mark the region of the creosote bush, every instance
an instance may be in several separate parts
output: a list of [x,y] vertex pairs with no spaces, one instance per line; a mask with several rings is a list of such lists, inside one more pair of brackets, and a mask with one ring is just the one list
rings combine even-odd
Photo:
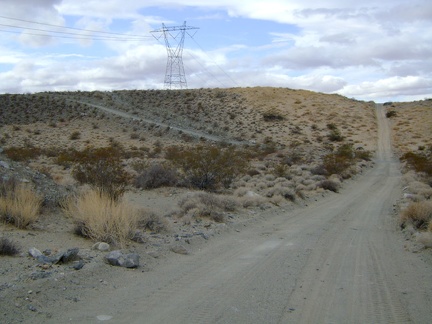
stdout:
[[108,195],[95,190],[90,190],[68,200],[64,203],[63,208],[66,214],[74,220],[75,224],[75,234],[88,238],[95,241],[102,241],[115,244],[122,245],[129,239],[133,238],[134,232],[138,227],[140,219],[140,211],[122,200],[114,200]]
[[221,186],[227,188],[237,176],[245,173],[248,165],[247,159],[244,153],[231,147],[226,148],[222,148],[215,146],[207,145],[188,148],[171,147],[167,149],[166,158],[182,171],[187,183],[196,188],[206,190],[214,190]]
[[400,159],[400,160],[407,163],[409,167],[413,169],[417,172],[422,172],[429,176],[432,176],[432,155],[428,155],[428,153],[427,152],[423,153],[406,152]]
[[8,256],[12,256],[16,255],[20,253],[20,248],[13,242],[7,238],[3,237],[1,238],[0,239],[0,255]]
[[135,186],[139,188],[148,189],[152,189],[167,186],[175,186],[178,182],[178,176],[177,171],[173,168],[165,164],[153,164],[146,168],[140,173],[135,180]]
[[124,193],[130,177],[121,164],[121,149],[114,146],[103,148],[88,148],[81,152],[76,152],[75,166],[74,167],[72,173],[75,179],[82,184],[88,184],[103,195],[107,195],[114,201],[118,200]]
[[21,183],[17,183],[13,178],[12,180],[0,183],[0,217],[4,222],[12,224],[19,228],[24,228],[38,219],[42,202],[42,197],[35,193],[29,185]]

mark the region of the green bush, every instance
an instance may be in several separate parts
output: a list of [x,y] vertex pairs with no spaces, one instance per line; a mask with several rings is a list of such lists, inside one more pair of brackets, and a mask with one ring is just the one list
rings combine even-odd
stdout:
[[397,112],[395,110],[391,110],[387,112],[386,115],[387,118],[391,118],[397,116]]
[[177,147],[172,147],[167,149],[166,158],[170,161],[182,171],[188,183],[192,186],[200,189],[209,190],[213,190],[220,186],[227,188],[237,176],[245,172],[248,165],[247,159],[244,153],[231,147],[225,148],[220,148],[216,146],[206,145],[208,146],[199,146],[192,148],[186,148],[182,149]]
[[135,181],[135,186],[139,188],[148,189],[152,189],[161,187],[166,186],[173,186],[177,184],[178,180],[178,176],[176,170],[166,165],[162,164],[153,164],[148,167],[141,172],[138,176]]
[[426,155],[426,153],[420,153],[408,152],[403,155],[400,159],[402,162],[406,162],[407,163],[409,167],[413,168],[416,172],[423,172],[430,176],[432,175],[432,160],[431,156]]
[[88,148],[80,152],[76,152],[73,160],[75,163],[72,173],[75,179],[82,184],[89,184],[96,190],[102,194],[109,196],[112,200],[117,201],[123,194],[130,179],[130,177],[121,165],[121,153],[117,147],[109,146],[111,147],[99,148]]

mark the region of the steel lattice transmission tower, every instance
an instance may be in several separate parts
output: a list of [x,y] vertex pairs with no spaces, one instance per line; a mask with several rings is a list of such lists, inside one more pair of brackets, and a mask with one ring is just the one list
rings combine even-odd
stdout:
[[185,75],[182,56],[186,32],[190,37],[194,37],[186,31],[200,29],[197,27],[186,26],[186,20],[182,26],[167,27],[163,23],[161,29],[152,31],[155,37],[158,41],[163,35],[165,42],[168,56],[164,84],[165,88],[169,89],[176,88],[182,89],[187,87],[187,83]]

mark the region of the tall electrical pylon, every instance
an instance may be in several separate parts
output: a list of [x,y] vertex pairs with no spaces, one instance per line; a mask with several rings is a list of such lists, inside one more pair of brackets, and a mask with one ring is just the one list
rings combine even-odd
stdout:
[[[155,34],[154,36],[158,41],[163,35],[165,42],[168,56],[164,83],[165,89],[182,89],[187,88],[187,84],[182,57],[185,38],[186,31],[200,29],[197,27],[186,26],[186,20],[182,26],[178,26],[168,27],[162,24],[162,28],[151,32]],[[189,37],[194,37],[188,33]]]

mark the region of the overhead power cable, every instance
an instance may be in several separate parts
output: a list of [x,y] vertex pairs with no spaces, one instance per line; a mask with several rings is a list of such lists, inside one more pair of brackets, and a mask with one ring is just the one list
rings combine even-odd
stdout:
[[[58,25],[33,21],[21,19],[2,16],[0,14],[0,18],[12,20],[17,21],[34,24],[47,26],[65,29],[74,30],[85,32],[89,32],[103,34],[111,35],[124,36],[132,37],[147,38],[152,38],[152,36],[128,34],[111,32],[95,30],[86,29],[71,27],[69,27]],[[18,28],[28,28],[29,27],[25,27],[21,26]]]
[[196,40],[191,36],[192,39],[195,43],[202,51],[202,52],[206,54],[206,55],[226,76],[237,86],[239,86],[235,80],[224,70],[211,58]]
[[65,39],[83,40],[104,41],[108,41],[135,42],[133,41],[141,42],[142,40],[134,38],[133,39],[123,38],[115,38],[98,36],[84,35],[85,34],[78,35],[77,33],[77,37],[73,36],[52,35],[48,34],[41,34],[37,33],[25,32],[10,30],[6,30],[0,29],[0,32],[12,33],[17,34],[24,35],[28,35],[44,37],[60,38]]

